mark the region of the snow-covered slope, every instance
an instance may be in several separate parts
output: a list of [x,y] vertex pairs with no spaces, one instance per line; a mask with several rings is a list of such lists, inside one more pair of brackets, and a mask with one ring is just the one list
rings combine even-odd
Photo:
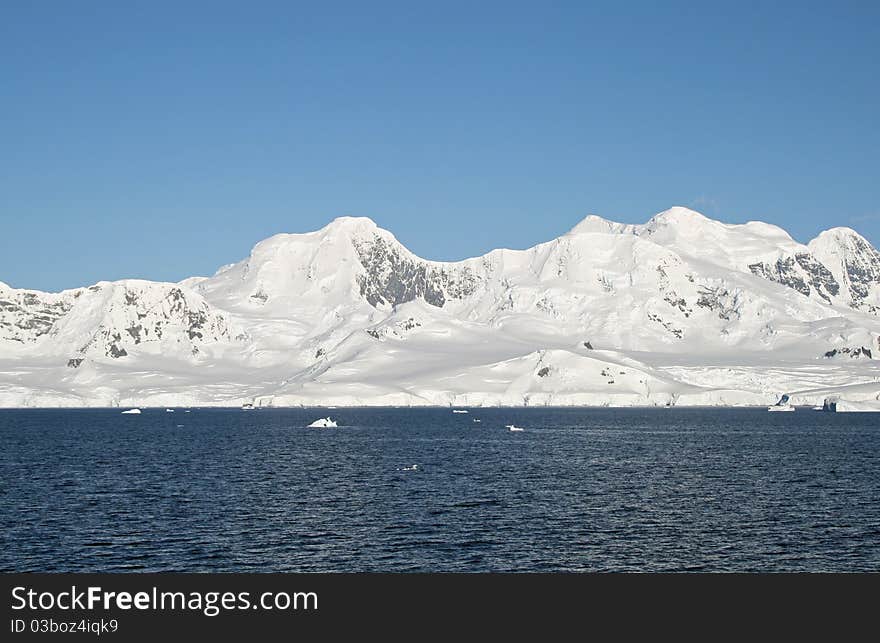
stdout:
[[832,229],[803,246],[778,227],[762,223],[727,225],[685,208],[672,208],[639,225],[621,224],[590,215],[564,236],[522,251],[500,250],[460,262],[434,262],[417,257],[369,219],[343,217],[312,233],[276,235],[257,244],[246,260],[223,267],[212,278],[194,277],[175,284],[127,280],[53,294],[13,289],[0,282],[0,405],[237,405],[245,401],[275,405],[348,404],[559,405],[768,404],[784,392],[808,404],[843,388],[865,400],[880,396],[880,344],[880,253],[851,229]]

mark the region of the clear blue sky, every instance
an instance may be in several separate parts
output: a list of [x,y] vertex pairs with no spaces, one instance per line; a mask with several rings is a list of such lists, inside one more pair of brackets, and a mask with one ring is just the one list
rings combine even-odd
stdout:
[[341,215],[370,216],[422,257],[458,259],[501,246],[521,248],[555,237],[590,213],[636,223],[672,205],[688,205],[728,222],[762,219],[781,225],[803,242],[829,226],[848,225],[880,243],[880,2],[453,2],[123,2],[6,0],[0,22],[0,277],[13,286],[54,290],[124,277],[178,280],[245,257],[255,242],[277,232],[310,231]]

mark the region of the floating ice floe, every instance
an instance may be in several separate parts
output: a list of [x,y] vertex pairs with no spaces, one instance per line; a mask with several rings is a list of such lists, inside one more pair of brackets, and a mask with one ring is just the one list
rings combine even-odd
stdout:
[[451,411],[455,414],[468,414],[469,412],[468,410],[458,409],[454,409]]
[[329,417],[325,418],[321,418],[314,421],[307,426],[310,428],[332,428],[337,427],[337,423]]
[[174,409],[166,408],[165,411],[167,413],[171,413],[175,412]]
[[121,414],[141,414],[141,410],[138,408],[134,408],[121,412]]
[[505,425],[509,430],[515,432],[519,432],[524,431],[524,428],[515,426],[516,425],[512,424],[510,425]]
[[414,465],[404,467],[401,471],[414,471],[418,470],[418,465],[416,464],[412,464]]

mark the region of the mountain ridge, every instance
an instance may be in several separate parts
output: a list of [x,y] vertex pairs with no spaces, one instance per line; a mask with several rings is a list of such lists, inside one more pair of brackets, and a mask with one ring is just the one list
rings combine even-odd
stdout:
[[[621,224],[590,214],[565,234],[522,250],[496,249],[479,256],[451,262],[422,259],[367,217],[340,217],[313,232],[276,234],[256,244],[246,259],[222,267],[209,277],[191,277],[176,283],[122,280],[54,293],[0,287],[0,405],[233,404],[256,399],[268,404],[562,404],[762,404],[784,392],[811,391],[811,403],[825,390],[815,386],[815,369],[836,373],[846,386],[864,386],[864,395],[880,396],[880,374],[873,360],[880,350],[880,253],[856,231],[834,227],[802,245],[777,226],[760,222],[727,225],[684,207],[672,207],[639,224]],[[727,364],[679,366],[680,355],[711,355]],[[757,373],[769,361],[788,368],[769,389],[766,373]],[[623,362],[640,375],[635,381],[604,375]]]

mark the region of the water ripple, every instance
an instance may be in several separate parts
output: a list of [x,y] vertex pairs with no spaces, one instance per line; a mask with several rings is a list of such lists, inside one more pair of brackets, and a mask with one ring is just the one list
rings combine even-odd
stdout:
[[[441,409],[341,409],[334,411],[340,429],[319,431],[301,428],[326,410],[192,411],[185,427],[178,427],[162,412],[147,410],[134,421],[121,424],[114,410],[0,410],[0,523],[4,536],[1,571],[879,571],[880,555],[880,418],[871,414],[769,413],[754,410],[476,409],[464,419]],[[527,426],[525,434],[509,434],[504,424]],[[482,423],[468,422],[477,413]]]

